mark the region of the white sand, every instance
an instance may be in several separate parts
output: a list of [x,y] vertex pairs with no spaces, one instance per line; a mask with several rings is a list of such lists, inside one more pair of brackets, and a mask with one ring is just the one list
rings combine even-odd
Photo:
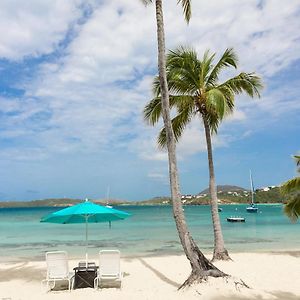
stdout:
[[[288,254],[260,254],[254,253],[232,254],[233,261],[215,263],[222,270],[234,277],[230,279],[210,279],[206,282],[195,285],[182,291],[177,291],[177,287],[188,277],[190,270],[189,264],[184,256],[174,256],[126,259],[122,259],[121,267],[125,275],[122,282],[122,289],[112,288],[97,290],[89,288],[70,291],[58,291],[46,293],[41,287],[40,281],[44,278],[46,270],[45,262],[4,263],[0,263],[0,299],[23,300],[56,299],[72,300],[81,299],[140,300],[153,299],[158,300],[197,299],[214,300],[223,299],[227,300],[250,299],[256,299],[293,300],[300,299],[300,255],[296,251],[294,255]],[[234,283],[241,278],[251,289],[242,288]],[[70,261],[70,269],[77,265],[78,261]]]

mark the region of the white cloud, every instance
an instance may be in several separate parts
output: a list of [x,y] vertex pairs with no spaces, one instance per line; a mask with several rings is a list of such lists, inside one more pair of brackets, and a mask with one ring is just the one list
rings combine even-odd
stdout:
[[245,114],[242,110],[236,109],[233,112],[233,113],[226,117],[227,118],[223,121],[228,122],[242,121],[246,120],[246,116]]
[[148,179],[149,177],[150,179],[163,184],[166,185],[168,185],[169,181],[168,173],[167,170],[163,173],[158,171],[154,172],[150,172],[148,175]]
[[[147,100],[151,97],[150,88],[151,77],[157,65],[154,6],[145,7],[137,1],[102,1],[87,21],[76,29],[77,34],[65,50],[64,54],[55,61],[42,64],[36,78],[25,85],[26,93],[21,103],[18,99],[9,103],[4,99],[6,112],[13,110],[17,115],[5,118],[6,126],[5,136],[19,136],[32,142],[42,149],[49,144],[53,146],[47,148],[48,152],[89,151],[99,151],[99,149],[122,148],[136,153],[143,159],[149,160],[166,161],[166,153],[158,151],[154,140],[159,128],[149,129],[142,119],[142,110]],[[262,10],[257,7],[257,1],[242,1],[235,0],[221,1],[214,0],[207,2],[193,1],[193,17],[189,26],[185,25],[180,7],[176,6],[176,1],[165,1],[165,16],[168,48],[172,48],[180,44],[192,44],[201,54],[207,47],[219,53],[229,46],[234,46],[239,55],[242,68],[247,71],[258,71],[264,75],[270,77],[287,66],[300,57],[299,29],[299,8],[298,1],[292,0],[284,4],[277,0],[265,1]],[[52,52],[64,37],[70,25],[81,16],[80,5],[82,1],[36,1],[29,5],[19,1],[5,1],[0,3],[3,24],[0,28],[7,28],[6,34],[0,32],[0,56],[14,60],[30,55],[36,56]],[[207,149],[199,119],[189,127],[178,146],[178,154],[180,159]],[[254,109],[267,110],[271,96],[264,96],[259,105],[255,104],[240,106],[227,122],[245,121]],[[295,98],[290,98],[289,106],[284,105],[282,98],[278,99],[278,111],[286,111],[292,109],[299,109]],[[220,135],[214,138],[214,147],[226,147],[232,138],[227,135]],[[49,118],[40,121],[29,121],[43,111],[49,113]],[[35,126],[42,126],[37,134]]]
[[[200,119],[196,118],[187,127],[179,141],[177,147],[177,156],[179,160],[183,160],[187,157],[195,154],[199,152],[206,152],[206,142],[204,130],[201,124]],[[157,126],[156,129],[149,130],[140,134],[134,141],[130,143],[130,151],[137,152],[142,159],[156,161],[165,163],[168,158],[166,150],[162,150],[158,149],[157,142],[156,144],[158,131],[159,126]],[[224,134],[214,135],[212,137],[213,148],[215,149],[219,147],[227,147],[232,140],[232,138]]]
[[14,60],[18,60],[22,59],[26,56],[38,56],[51,53],[65,37],[71,23],[78,19],[81,15],[80,4],[81,6],[84,0],[33,0],[29,1],[9,0],[2,0],[0,3],[0,58]]

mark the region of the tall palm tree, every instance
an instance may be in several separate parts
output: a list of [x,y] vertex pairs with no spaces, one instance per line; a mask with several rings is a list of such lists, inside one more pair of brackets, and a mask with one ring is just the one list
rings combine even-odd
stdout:
[[[176,153],[176,141],[173,130],[170,115],[170,110],[169,95],[166,71],[165,40],[163,13],[163,5],[162,0],[141,0],[145,4],[155,2],[156,12],[157,33],[158,53],[158,69],[159,71],[158,80],[161,92],[161,106],[166,135],[166,144],[168,152],[170,185],[173,211],[173,214],[181,244],[190,263],[192,270],[190,275],[187,280],[183,283],[181,287],[189,285],[195,281],[200,281],[208,276],[220,277],[226,275],[212,264],[203,254],[199,249],[191,236],[187,226],[181,202]],[[191,0],[178,0],[182,5],[186,21],[189,22],[191,15]]]
[[[199,59],[196,52],[192,49],[180,47],[177,50],[168,52],[166,65],[167,69],[167,78],[170,96],[170,107],[177,109],[177,114],[171,121],[176,140],[178,141],[187,125],[192,120],[194,116],[200,116],[203,122],[206,137],[209,171],[209,186],[211,198],[211,210],[214,232],[214,249],[213,260],[220,259],[230,259],[224,243],[218,211],[217,194],[215,179],[212,148],[211,135],[217,132],[219,124],[225,116],[233,111],[235,95],[245,92],[251,97],[260,96],[259,91],[262,87],[261,79],[253,73],[241,73],[236,76],[229,79],[223,83],[219,83],[219,75],[222,70],[227,67],[232,67],[236,68],[238,59],[233,49],[227,49],[216,64],[212,64],[216,53],[211,54],[207,50],[201,60]],[[162,105],[161,90],[157,76],[153,83],[154,98],[146,105],[144,112],[145,119],[153,125],[158,122],[162,114]],[[166,132],[165,127],[161,130],[158,138],[158,142],[161,147],[166,147]]]
[[[296,221],[299,218],[300,214],[300,176],[298,176],[294,178],[287,181],[282,184],[281,189],[282,194],[288,197],[288,201],[284,208],[284,210],[286,214],[292,221]],[[295,155],[294,158],[298,167],[297,171],[300,175],[300,155]]]

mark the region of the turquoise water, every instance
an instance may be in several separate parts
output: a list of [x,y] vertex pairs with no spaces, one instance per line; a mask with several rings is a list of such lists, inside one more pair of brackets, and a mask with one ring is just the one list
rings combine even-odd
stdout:
[[[128,206],[117,208],[131,213],[132,215],[129,219],[112,223],[112,227],[110,230],[108,224],[89,224],[89,255],[95,256],[100,249],[111,248],[118,248],[126,256],[177,254],[182,253],[172,215],[172,208],[168,206]],[[85,253],[85,224],[64,224],[38,223],[41,217],[59,209],[55,208],[6,208],[0,210],[0,259],[5,260],[18,258],[23,259],[33,258],[40,259],[44,257],[45,251],[62,250],[68,251],[70,256],[79,257]],[[259,205],[259,212],[255,214],[246,213],[246,205],[223,205],[223,210],[220,214],[226,247],[231,252],[268,251],[300,250],[300,223],[293,224],[282,214],[282,205]],[[213,248],[213,233],[209,206],[186,206],[185,213],[190,230],[199,247],[206,252],[210,252]],[[246,223],[227,223],[226,218],[230,216],[242,216],[246,218]]]

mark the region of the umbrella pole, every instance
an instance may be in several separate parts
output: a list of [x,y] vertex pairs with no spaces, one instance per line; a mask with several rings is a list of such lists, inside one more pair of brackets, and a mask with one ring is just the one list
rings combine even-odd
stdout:
[[85,216],[86,230],[86,269],[88,266],[88,216]]

